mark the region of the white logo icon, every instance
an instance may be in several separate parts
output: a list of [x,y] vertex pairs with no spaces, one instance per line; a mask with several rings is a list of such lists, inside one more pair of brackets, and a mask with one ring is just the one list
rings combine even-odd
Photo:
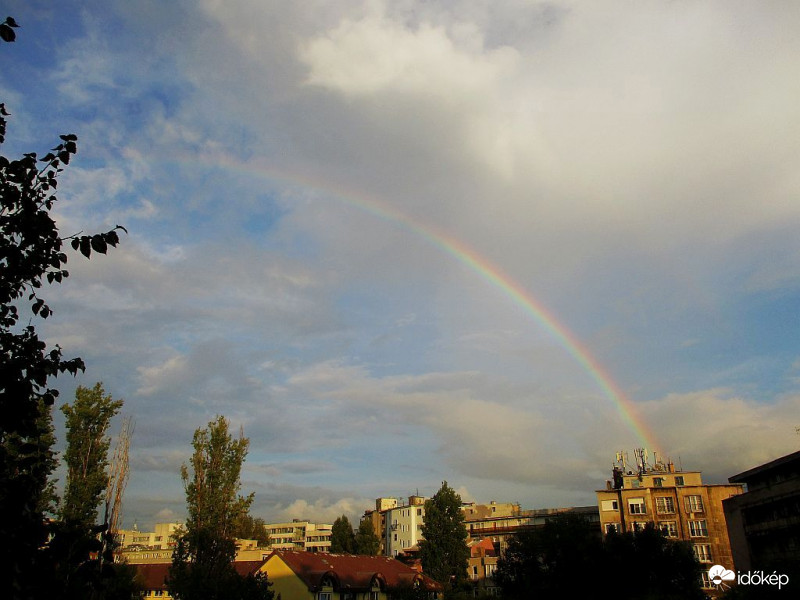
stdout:
[[722,584],[723,581],[733,581],[736,577],[735,572],[727,569],[721,565],[714,565],[709,569],[708,574],[710,580],[713,584],[718,586]]

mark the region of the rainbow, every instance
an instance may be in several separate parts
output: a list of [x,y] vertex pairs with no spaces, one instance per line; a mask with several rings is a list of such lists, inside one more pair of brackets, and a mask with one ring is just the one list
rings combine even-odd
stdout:
[[382,220],[401,226],[445,252],[499,290],[543,328],[582,368],[599,387],[607,398],[613,403],[622,422],[632,431],[643,448],[658,450],[657,438],[641,416],[635,404],[630,400],[611,376],[567,327],[560,322],[553,313],[499,267],[461,241],[390,206],[360,192],[345,189],[326,181],[315,180],[307,175],[285,169],[276,168],[261,161],[239,162],[227,156],[216,156],[198,161],[196,157],[180,164],[203,164],[210,168],[221,167],[229,171],[239,171],[292,185],[299,185],[331,195],[339,201]]

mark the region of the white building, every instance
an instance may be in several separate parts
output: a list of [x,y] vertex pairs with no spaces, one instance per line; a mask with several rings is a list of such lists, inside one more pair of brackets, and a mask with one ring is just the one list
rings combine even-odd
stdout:
[[386,510],[385,514],[386,532],[385,537],[384,552],[386,556],[395,557],[413,547],[422,539],[422,526],[424,522],[424,508],[425,498],[421,496],[410,496],[408,504]]

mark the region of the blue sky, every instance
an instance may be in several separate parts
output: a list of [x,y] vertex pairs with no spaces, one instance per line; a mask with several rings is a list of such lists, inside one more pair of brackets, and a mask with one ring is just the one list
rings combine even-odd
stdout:
[[738,2],[672,3],[479,1],[441,2],[116,1],[59,3],[10,1],[6,11],[20,23],[17,42],[1,47],[0,97],[12,115],[4,155],[47,151],[63,132],[79,135],[79,154],[61,177],[57,217],[64,234],[123,224],[131,232],[112,255],[87,262],[71,257],[69,281],[49,292],[56,315],[41,326],[48,341],[87,361],[85,376],[57,381],[65,399],[80,385],[102,381],[136,421],[124,522],[146,525],[184,515],[179,466],[188,459],[192,432],[222,413],[252,441],[244,473],[244,490],[257,492],[253,513],[268,519],[357,517],[378,495],[432,494],[445,479],[470,500],[518,501],[526,508],[593,503],[618,449],[633,450],[638,439],[588,372],[534,319],[500,290],[407,223],[445,234],[492,263],[557,317],[633,402],[655,435],[658,452],[704,472],[711,483],[798,448],[800,420],[800,210],[799,8],[791,3]]

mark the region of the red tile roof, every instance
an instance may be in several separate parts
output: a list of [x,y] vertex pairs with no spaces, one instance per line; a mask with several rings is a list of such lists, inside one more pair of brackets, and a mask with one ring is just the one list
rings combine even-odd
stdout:
[[268,556],[267,560],[276,555],[297,575],[312,592],[318,591],[326,575],[333,582],[335,590],[348,591],[370,591],[374,581],[378,582],[382,589],[390,589],[413,585],[417,582],[425,589],[431,591],[439,591],[443,589],[439,583],[395,559],[383,556],[372,556],[284,551],[274,551]]
[[[167,590],[166,581],[172,563],[145,563],[143,564],[134,564],[140,580],[146,590]],[[265,563],[262,559],[255,561],[236,561],[232,564],[239,575],[245,577],[248,575],[256,573],[260,567]]]

